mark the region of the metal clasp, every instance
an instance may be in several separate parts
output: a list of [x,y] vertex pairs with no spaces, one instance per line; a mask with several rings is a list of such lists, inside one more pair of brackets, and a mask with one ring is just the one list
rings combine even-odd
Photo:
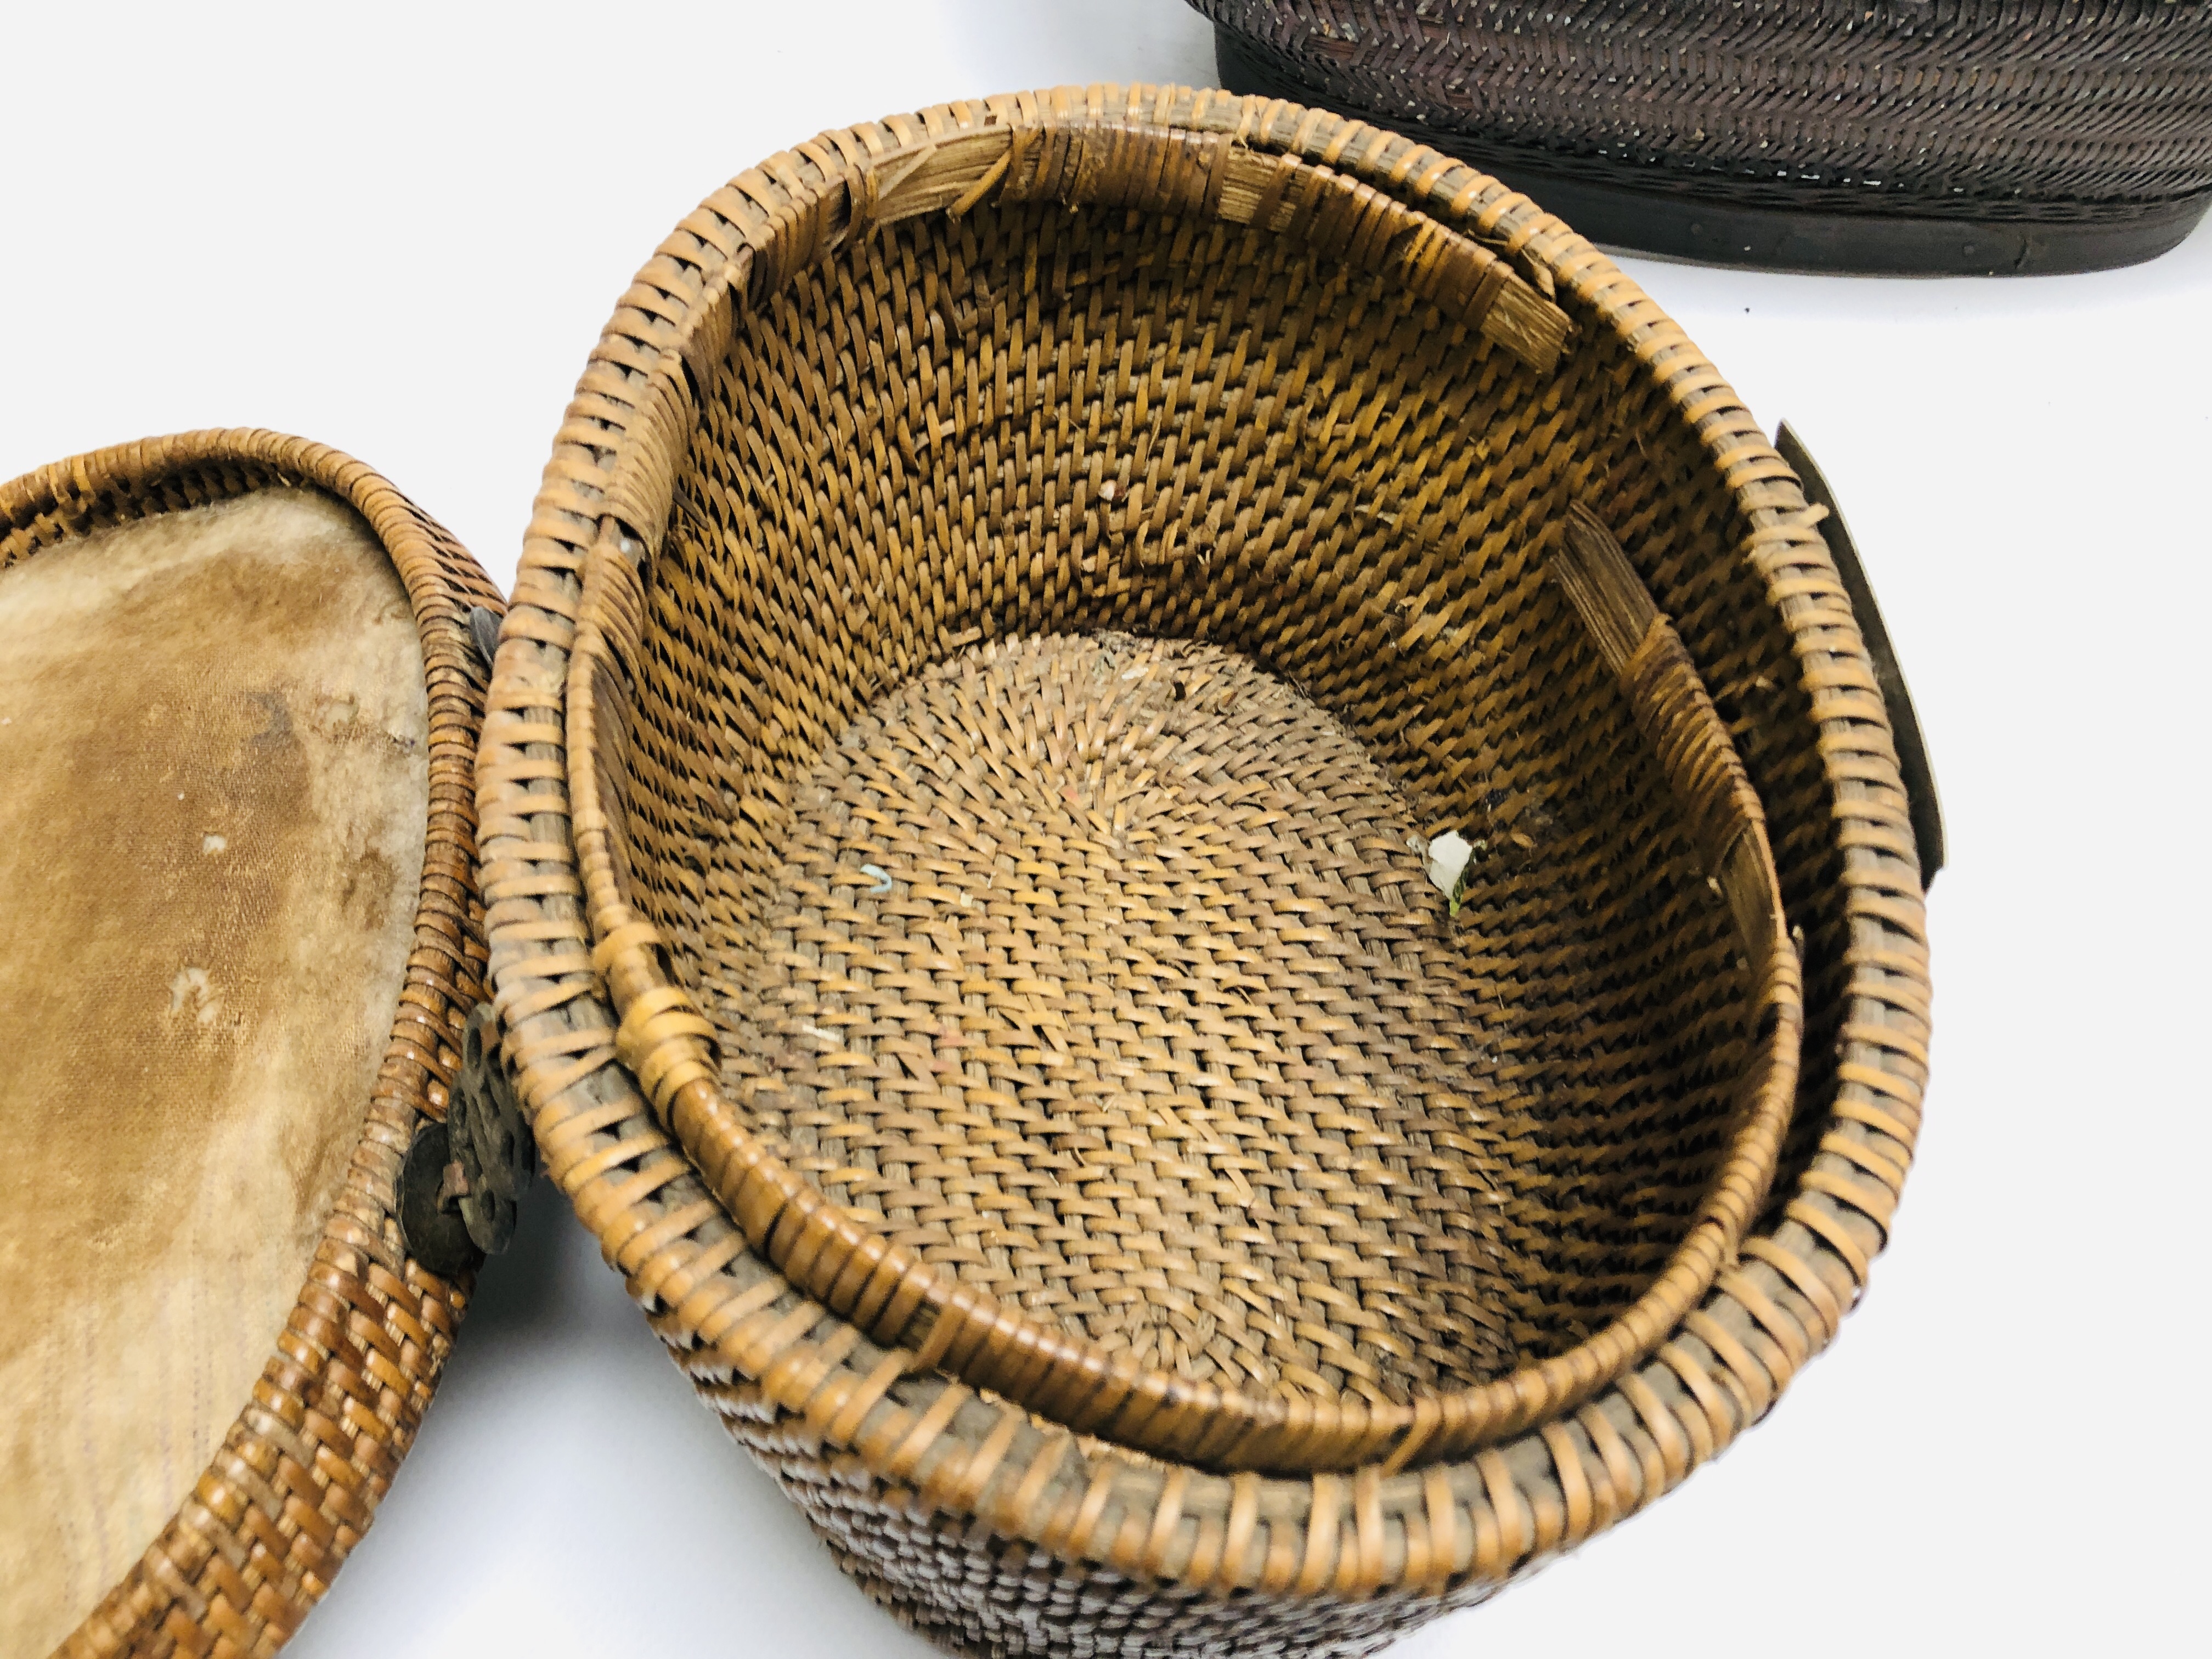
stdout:
[[409,1254],[441,1277],[454,1278],[506,1249],[513,1238],[520,1200],[537,1171],[534,1140],[501,1060],[497,1016],[489,1004],[478,1004],[471,1012],[463,1032],[461,1061],[453,1082],[446,1121],[424,1124],[410,1146],[398,1182],[399,1217]]
[[1832,492],[1801,439],[1785,421],[1777,431],[1776,450],[1798,476],[1808,501],[1827,510],[1820,527],[1851,604],[1890,718],[1911,823],[1917,849],[1923,889],[1929,885],[1945,862],[1946,847],[1940,802],[1927,745],[1901,665],[1849,531]]

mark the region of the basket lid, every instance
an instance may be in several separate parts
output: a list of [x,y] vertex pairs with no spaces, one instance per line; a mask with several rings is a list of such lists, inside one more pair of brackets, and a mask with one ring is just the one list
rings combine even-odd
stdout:
[[431,1395],[471,1283],[466,1250],[410,1248],[401,1224],[400,1174],[411,1139],[446,1114],[485,960],[473,883],[472,757],[487,671],[470,626],[501,602],[465,550],[370,469],[327,447],[262,431],[217,431],[149,441],[58,462],[0,488],[0,916],[9,943],[0,971],[0,1648],[107,1653],[185,1624],[264,1651],[291,1632],[368,1525]]

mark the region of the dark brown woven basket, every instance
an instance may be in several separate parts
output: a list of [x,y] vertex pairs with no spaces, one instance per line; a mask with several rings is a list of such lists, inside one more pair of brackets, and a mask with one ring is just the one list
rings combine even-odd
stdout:
[[[545,476],[499,649],[478,772],[495,995],[544,1161],[684,1369],[876,1596],[933,1638],[973,1653],[1357,1652],[1499,1584],[1656,1498],[1749,1427],[1837,1330],[1887,1235],[1917,1127],[1928,1024],[1919,855],[1878,672],[1800,481],[1681,331],[1600,254],[1520,195],[1441,154],[1318,111],[1183,88],[1093,87],[950,106],[820,137],[717,191],[643,269],[592,354]],[[1425,872],[1448,829],[1476,846],[1459,878]]]
[[[31,818],[80,847],[33,869],[3,857],[8,1054],[0,1097],[0,1322],[8,1364],[54,1345],[54,1329],[125,1284],[142,1319],[93,1325],[102,1343],[64,1344],[66,1366],[8,1395],[11,1439],[0,1495],[9,1509],[0,1648],[71,1656],[270,1655],[294,1632],[367,1528],[417,1429],[453,1340],[470,1281],[429,1270],[404,1241],[398,1213],[403,1159],[418,1130],[445,1117],[466,1014],[483,998],[484,947],[474,878],[473,752],[489,676],[470,621],[502,601],[464,549],[372,469],[325,447],[262,430],[187,433],[75,457],[0,486],[0,592],[64,606],[76,628],[0,639],[11,662],[62,665],[8,678],[0,769],[18,830]],[[248,1274],[234,1256],[193,1257],[200,1223],[240,1208],[262,1191],[295,1255]],[[315,744],[406,770],[402,812],[319,783],[301,755]],[[373,930],[380,939],[376,983],[334,978],[325,967]],[[336,841],[288,839],[292,823],[333,823]],[[335,1066],[283,1070],[289,1053],[308,1048]],[[26,1435],[35,1407],[73,1431]],[[264,971],[271,953],[306,966],[298,979]],[[371,631],[389,648],[372,659],[351,651]],[[406,713],[372,719],[370,689]]]
[[2117,266],[2154,257],[2185,238],[2212,201],[2212,7],[2184,0],[1598,0],[1568,5],[1488,0],[1190,0],[1217,24],[1219,74],[1231,90],[1294,99],[1408,131],[1529,191],[1600,241],[1679,257],[1782,268],[1914,273],[2055,272]]

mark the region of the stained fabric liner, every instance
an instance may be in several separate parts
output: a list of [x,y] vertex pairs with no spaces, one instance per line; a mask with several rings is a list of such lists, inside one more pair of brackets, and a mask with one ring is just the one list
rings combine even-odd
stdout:
[[0,895],[9,939],[0,971],[0,1650],[40,1654],[59,1643],[142,1556],[205,1469],[276,1345],[346,1176],[393,1024],[422,884],[429,767],[422,653],[407,592],[382,544],[353,510],[317,489],[276,488],[94,531],[0,572]]

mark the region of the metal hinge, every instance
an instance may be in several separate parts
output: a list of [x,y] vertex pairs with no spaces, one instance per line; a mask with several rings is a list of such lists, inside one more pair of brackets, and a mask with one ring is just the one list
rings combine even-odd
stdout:
[[1776,450],[1799,476],[1808,501],[1826,510],[1820,527],[1848,594],[1890,717],[1911,828],[1917,848],[1923,888],[1928,887],[1945,862],[1946,848],[1940,801],[1925,741],[1902,668],[1843,515],[1821,471],[1787,421],[1776,432]]
[[450,1091],[447,1119],[424,1124],[410,1147],[398,1182],[399,1218],[408,1252],[431,1272],[449,1279],[475,1269],[486,1256],[502,1253],[512,1240],[520,1200],[537,1170],[534,1141],[499,1057],[498,1018],[488,1003],[473,1009],[463,1032],[461,1061]]

